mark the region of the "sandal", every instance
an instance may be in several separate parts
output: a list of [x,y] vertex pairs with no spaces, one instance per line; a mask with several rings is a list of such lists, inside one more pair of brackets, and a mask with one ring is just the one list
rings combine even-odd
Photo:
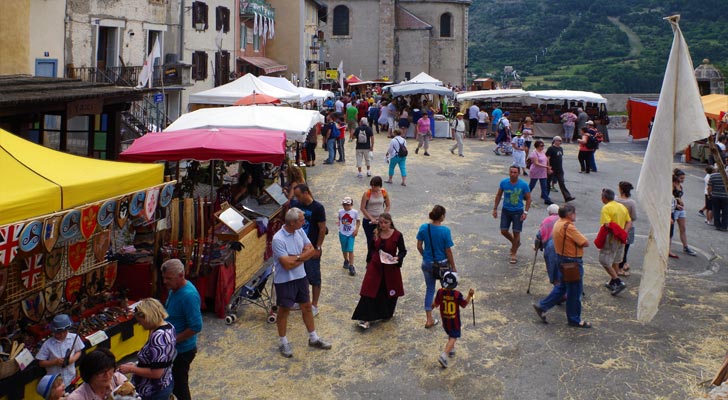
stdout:
[[624,266],[622,268],[623,272],[624,270],[625,272],[630,270],[631,269],[629,265],[630,264],[624,264]]
[[517,264],[517,257],[513,255],[510,258],[509,263],[512,264]]
[[669,256],[669,258],[679,259],[679,256],[671,252],[670,252],[668,256]]
[[425,328],[428,329],[429,329],[439,324],[440,321],[438,319],[434,319],[433,323],[431,324],[425,324]]
[[590,328],[592,327],[591,323],[584,321],[582,321],[582,322],[578,324],[569,322],[568,325],[572,327],[589,329]]
[[394,183],[392,182],[394,181],[385,181],[385,183],[390,184]]
[[408,186],[403,182],[402,184],[401,182],[401,186],[406,186],[404,187]]
[[630,272],[624,269],[623,269],[618,272],[617,273],[618,276],[627,277],[629,277],[631,275]]

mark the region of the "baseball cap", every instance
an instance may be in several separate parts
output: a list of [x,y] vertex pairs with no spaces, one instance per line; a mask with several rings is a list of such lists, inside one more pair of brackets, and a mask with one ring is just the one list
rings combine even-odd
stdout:
[[50,327],[52,332],[61,332],[67,330],[71,327],[72,323],[70,317],[66,314],[57,314],[53,319]]
[[592,120],[588,120],[586,123],[588,125],[594,125],[594,122]]
[[49,374],[42,377],[39,382],[36,388],[37,393],[43,397],[43,399],[48,399],[52,390],[54,382],[60,377],[60,374]]
[[505,111],[507,112],[503,112],[505,113],[503,114],[507,116],[511,114],[510,113],[509,111]]
[[562,141],[562,138],[559,136],[554,136],[552,140],[552,143],[556,141]]
[[464,116],[464,113],[460,112],[459,113],[458,111],[457,116]]
[[346,204],[350,205],[354,203],[353,202],[352,198],[347,196],[348,197],[344,197],[342,201],[342,204]]

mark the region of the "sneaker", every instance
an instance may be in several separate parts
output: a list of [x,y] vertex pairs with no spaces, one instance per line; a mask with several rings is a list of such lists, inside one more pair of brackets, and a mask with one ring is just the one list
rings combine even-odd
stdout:
[[350,277],[351,276],[355,276],[356,274],[355,266],[352,264],[351,263],[348,267]]
[[543,323],[547,323],[546,314],[547,313],[536,304],[532,304],[533,307],[535,311]]
[[348,269],[350,264],[349,264],[348,260],[345,260],[342,266],[343,269]]
[[702,210],[698,210],[700,211],[697,211],[697,214],[702,217],[705,217],[705,215],[703,211]]
[[292,310],[300,310],[300,304],[298,303],[294,303],[294,305],[289,309]]
[[621,282],[615,284],[612,289],[611,294],[612,296],[616,296],[618,294],[626,288],[626,283],[622,281],[619,281]]
[[450,149],[451,154],[453,154],[454,156],[455,152],[454,154],[454,149]]
[[438,359],[438,361],[443,368],[447,368],[448,366],[448,360],[441,354]]
[[429,156],[431,155],[427,152],[424,152],[424,156]]
[[451,358],[455,357],[456,353],[455,349],[451,350],[448,354],[449,357]]
[[464,155],[463,154],[459,154],[459,157],[464,157]]
[[696,252],[688,247],[685,247],[683,251],[687,254],[693,256],[697,256],[697,252]]
[[357,178],[363,178],[363,177],[362,173],[358,173],[357,176]]
[[313,306],[312,304],[312,313],[314,317],[318,315],[319,311],[317,306]]
[[565,200],[565,202],[569,202],[575,200],[575,197],[572,196]]
[[332,348],[331,344],[327,342],[322,338],[319,337],[316,341],[312,341],[310,338],[308,342],[309,347],[312,347],[327,350]]
[[499,151],[496,149],[492,151],[496,154],[495,155],[499,156],[501,155]]
[[415,150],[415,154],[418,154],[419,150],[419,148],[418,146]]
[[610,290],[610,291],[614,290],[615,286],[609,281],[608,281],[604,283],[604,287]]
[[367,321],[358,321],[358,325],[360,328],[365,330],[370,328],[370,323]]
[[553,192],[559,192],[557,188],[555,187],[551,187],[550,191],[551,190]]
[[280,344],[279,347],[279,351],[281,355],[287,358],[291,358],[293,355],[292,348],[289,342],[285,344]]

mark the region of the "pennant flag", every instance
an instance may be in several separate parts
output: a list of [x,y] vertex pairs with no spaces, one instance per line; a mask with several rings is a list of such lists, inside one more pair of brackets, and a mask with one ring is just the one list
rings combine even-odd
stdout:
[[344,91],[344,77],[343,60],[341,60],[339,65],[337,69],[339,77],[339,81],[342,92]]
[[159,41],[159,38],[157,37],[151,50],[151,51],[145,60],[142,70],[139,74],[138,81],[138,88],[145,86],[148,82],[148,87],[152,89],[152,81],[154,66],[154,62],[156,58],[160,58],[161,56]]
[[636,191],[639,200],[643,204],[651,227],[643,263],[643,275],[640,283],[637,310],[637,318],[643,322],[650,322],[656,314],[663,291],[670,243],[669,234],[671,202],[671,176],[673,157],[676,152],[687,147],[691,142],[705,138],[711,133],[706,120],[688,47],[678,25],[679,15],[666,18],[672,26],[674,37],[662,85],[652,131],[642,166]]

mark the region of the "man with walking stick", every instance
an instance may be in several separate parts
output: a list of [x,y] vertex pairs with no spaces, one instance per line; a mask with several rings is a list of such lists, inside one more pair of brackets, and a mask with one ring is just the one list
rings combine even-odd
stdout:
[[526,294],[530,294],[531,281],[532,281],[536,257],[538,250],[543,250],[544,254],[544,259],[547,269],[549,280],[552,285],[558,285],[559,277],[558,266],[558,262],[552,239],[552,234],[553,228],[558,219],[559,206],[555,204],[551,204],[547,209],[549,215],[541,222],[539,230],[536,235],[536,242],[534,260],[532,267],[531,276]]
[[559,284],[554,286],[550,294],[533,307],[542,322],[547,323],[546,312],[559,302],[567,294],[566,307],[566,313],[569,326],[581,328],[591,328],[591,323],[581,320],[581,296],[583,289],[583,249],[589,245],[588,240],[575,228],[576,214],[574,206],[566,204],[560,207],[558,215],[560,219],[555,223],[552,234],[553,244],[556,252],[561,276]]

